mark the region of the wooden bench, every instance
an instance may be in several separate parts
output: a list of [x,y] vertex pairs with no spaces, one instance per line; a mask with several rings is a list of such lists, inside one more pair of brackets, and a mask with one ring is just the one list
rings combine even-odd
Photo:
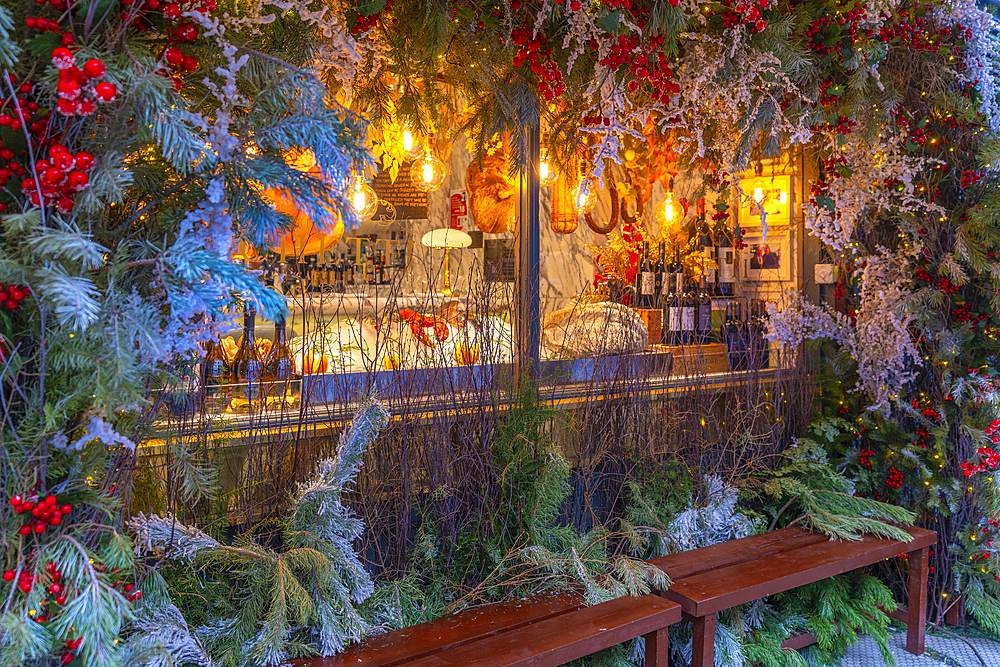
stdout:
[[291,661],[287,664],[309,667],[390,667],[405,665],[416,667],[442,667],[459,665],[473,667],[554,667],[640,636],[645,638],[646,667],[667,667],[668,651],[667,627],[681,619],[681,606],[658,595],[626,597],[587,607],[581,596],[572,594],[534,596],[511,602],[485,606],[381,635],[351,646],[335,656]]
[[[685,618],[694,622],[692,667],[713,667],[714,661],[715,624],[717,612],[745,603],[882,561],[903,554],[910,554],[909,593],[908,609],[903,617],[908,627],[906,648],[911,654],[922,655],[924,646],[929,548],[935,544],[937,537],[934,531],[913,527],[903,527],[914,539],[909,543],[866,537],[858,541],[831,541],[828,537],[792,527],[675,554],[649,561],[665,572],[674,583],[661,595],[680,604]],[[800,648],[816,640],[806,634],[787,644],[790,648]]]

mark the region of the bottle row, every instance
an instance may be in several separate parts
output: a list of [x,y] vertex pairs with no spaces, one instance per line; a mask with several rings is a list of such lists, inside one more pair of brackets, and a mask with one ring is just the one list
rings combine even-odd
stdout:
[[338,254],[335,250],[324,250],[317,255],[305,255],[298,262],[295,258],[272,253],[267,256],[262,267],[266,281],[284,294],[330,292],[347,292],[350,288],[362,285],[388,285],[405,272],[408,264],[408,243],[404,232],[391,232],[390,239],[380,239],[374,234],[365,237],[347,239],[347,250]]
[[297,368],[286,339],[286,323],[283,317],[276,322],[273,341],[257,340],[255,336],[256,313],[252,304],[248,304],[244,313],[243,333],[238,345],[228,338],[208,343],[203,370],[202,381],[206,389],[206,395],[210,395],[221,385],[244,383],[243,391],[247,400],[255,400],[262,395],[264,383],[283,383],[294,378]]

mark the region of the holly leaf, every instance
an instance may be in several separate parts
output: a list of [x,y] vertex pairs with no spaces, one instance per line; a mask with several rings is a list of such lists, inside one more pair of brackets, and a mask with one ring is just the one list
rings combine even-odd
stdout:
[[52,51],[61,45],[60,37],[51,32],[47,32],[36,36],[23,42],[25,51],[34,56],[39,58],[43,58],[47,63],[50,58]]
[[356,8],[359,15],[364,16],[370,16],[382,10],[385,6],[387,0],[367,0],[367,1],[359,3]]
[[620,12],[618,10],[606,14],[599,19],[599,23],[607,33],[616,33],[620,19]]
[[836,168],[838,175],[842,178],[848,178],[853,175],[854,171],[846,165],[842,164],[838,164]]

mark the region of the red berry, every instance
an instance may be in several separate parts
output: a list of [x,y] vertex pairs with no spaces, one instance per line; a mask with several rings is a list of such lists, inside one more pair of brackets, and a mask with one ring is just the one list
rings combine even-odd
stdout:
[[59,211],[64,214],[70,214],[75,206],[75,202],[73,198],[68,196],[61,196],[56,201],[56,206]]
[[170,47],[165,51],[164,55],[166,62],[172,66],[178,65],[183,60],[183,55],[180,49],[176,47]]
[[87,172],[94,167],[96,162],[93,156],[89,152],[80,151],[75,154],[75,164],[77,168]]
[[94,58],[96,59],[91,59],[86,62],[83,68],[84,73],[91,79],[104,77],[106,70],[106,66],[101,60]]
[[14,579],[15,575],[14,571],[10,570],[8,570],[4,572],[3,577],[4,581],[11,581]]
[[36,19],[33,17],[27,17],[25,20],[25,26],[30,29],[34,29],[36,26]]
[[73,169],[75,165],[75,159],[67,152],[63,153],[61,152],[52,155],[51,165],[64,173]]
[[74,43],[75,39],[72,33],[64,33],[61,39],[61,43],[65,46],[70,46]]
[[70,652],[67,652],[62,655],[61,660],[63,664],[68,664],[74,660],[74,654]]
[[49,519],[49,524],[52,526],[56,526],[60,525],[61,521],[61,515],[58,515],[58,514]]
[[34,527],[34,532],[38,534],[40,534],[44,532],[46,527],[44,523],[37,523]]
[[79,103],[74,100],[64,98],[60,98],[57,103],[57,110],[60,115],[69,116],[75,115],[79,110]]
[[17,308],[18,304],[18,302],[14,300],[8,300],[5,304],[8,309],[12,310]]
[[23,504],[23,500],[20,495],[15,495],[10,498],[10,502],[13,506],[17,506]]
[[63,47],[59,47],[52,51],[51,60],[53,65],[60,69],[64,69],[73,66],[74,58],[73,53],[67,48]]
[[115,84],[107,82],[100,82],[95,86],[94,93],[98,101],[105,102],[113,101],[117,96],[117,87]]
[[66,600],[66,598],[64,594],[60,594],[60,595],[56,597],[55,602],[56,604],[60,605],[64,605]]
[[65,145],[58,144],[53,144],[49,150],[49,154],[51,158],[58,154],[63,153],[69,154],[69,152]]
[[73,80],[60,80],[57,84],[57,92],[61,98],[72,100],[77,99],[80,95],[81,89],[80,84]]
[[60,509],[61,514],[65,515],[71,513],[72,509],[71,505],[67,504],[64,504]]
[[173,3],[168,3],[163,5],[162,12],[165,17],[172,20],[179,18],[180,14],[180,9],[178,5]]
[[67,187],[72,191],[76,192],[86,188],[89,183],[89,177],[85,172],[78,170],[74,170],[69,175],[67,181]]
[[81,98],[79,101],[79,113],[84,116],[88,116],[94,113],[96,109],[96,104],[93,99],[87,98]]
[[31,527],[27,525],[23,525],[19,530],[19,534],[23,536],[28,536],[31,532]]
[[35,506],[34,502],[30,501],[28,501],[23,503],[22,509],[25,511],[31,511]]
[[180,66],[181,68],[188,72],[194,72],[198,67],[198,62],[193,56],[187,56],[182,59]]
[[48,592],[53,595],[58,595],[61,590],[61,586],[57,583],[53,583],[48,587]]

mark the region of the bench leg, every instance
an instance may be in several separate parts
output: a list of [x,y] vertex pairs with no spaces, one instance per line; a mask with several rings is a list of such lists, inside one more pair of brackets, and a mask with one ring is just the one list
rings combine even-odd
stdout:
[[714,667],[714,653],[716,614],[693,618],[693,644],[692,667]]
[[669,648],[668,641],[668,628],[661,628],[661,629],[643,636],[645,647],[645,667],[668,667]]
[[915,655],[922,655],[924,651],[926,620],[928,573],[929,547],[909,553],[909,597],[907,605],[907,635],[906,650]]

